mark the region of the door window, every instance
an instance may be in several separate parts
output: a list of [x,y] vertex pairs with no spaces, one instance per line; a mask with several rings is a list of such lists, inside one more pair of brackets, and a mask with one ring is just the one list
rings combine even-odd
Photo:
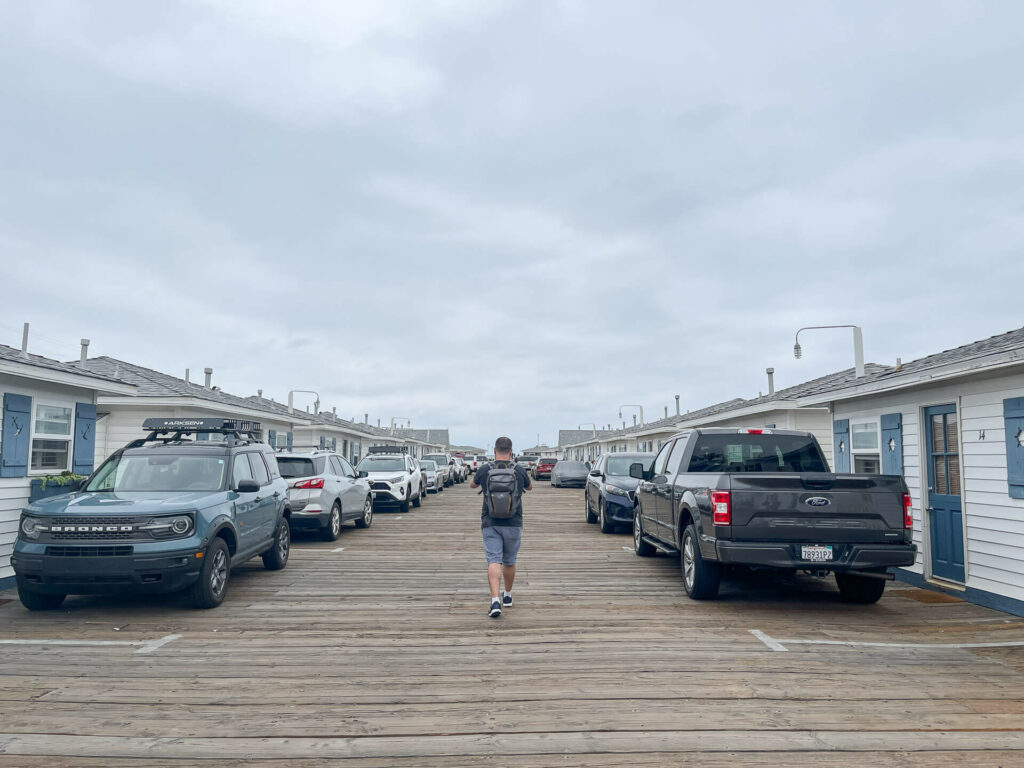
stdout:
[[653,465],[653,475],[656,477],[664,474],[669,452],[673,445],[674,444],[670,442],[665,444],[657,456]]
[[258,482],[261,487],[269,484],[270,480],[269,473],[261,455],[257,453],[249,453],[248,456],[252,466],[254,479]]
[[232,487],[237,488],[240,481],[245,480],[251,480],[255,479],[249,462],[246,454],[237,454],[234,458],[232,466]]
[[668,472],[674,474],[679,471],[683,455],[686,446],[687,440],[683,439],[679,439],[675,443],[667,462],[666,466]]
[[337,476],[344,476],[345,474],[338,456],[331,456],[329,459],[330,469],[331,473]]
[[338,461],[341,467],[342,471],[342,475],[348,477],[355,477],[356,473],[350,464],[343,458],[339,458]]
[[931,453],[933,476],[933,491],[940,495],[961,495],[958,430],[955,413],[931,415],[931,434],[932,438]]

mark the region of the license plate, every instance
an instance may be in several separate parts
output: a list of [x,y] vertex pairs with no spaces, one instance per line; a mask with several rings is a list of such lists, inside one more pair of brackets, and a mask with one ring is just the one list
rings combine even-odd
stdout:
[[833,559],[833,549],[831,545],[810,545],[801,547],[801,555],[802,559],[815,562],[830,561]]

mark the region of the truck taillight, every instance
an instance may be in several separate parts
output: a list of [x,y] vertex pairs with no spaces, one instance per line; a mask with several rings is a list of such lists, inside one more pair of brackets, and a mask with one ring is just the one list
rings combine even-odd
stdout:
[[904,493],[903,496],[904,523],[904,527],[908,529],[913,529],[912,499],[910,493]]
[[724,526],[731,525],[731,516],[730,491],[711,491],[711,499],[714,525],[719,526]]
[[297,489],[322,489],[324,486],[324,482],[323,478],[316,478],[296,483],[293,487]]

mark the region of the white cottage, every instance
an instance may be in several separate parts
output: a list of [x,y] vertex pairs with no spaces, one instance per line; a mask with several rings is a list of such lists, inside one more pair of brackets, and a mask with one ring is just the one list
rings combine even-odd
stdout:
[[137,389],[130,384],[65,363],[0,345],[0,392],[3,404],[3,416],[0,428],[0,590],[14,586],[14,577],[10,562],[22,508],[28,503],[34,480],[38,488],[42,478],[67,471],[83,475],[91,474],[94,467],[98,396],[132,397]]
[[831,407],[836,471],[862,471],[904,475],[914,506],[914,538],[920,550],[917,565],[899,572],[899,577],[916,584],[930,583],[957,592],[975,602],[1024,616],[1024,328],[896,366],[803,398],[802,405]]

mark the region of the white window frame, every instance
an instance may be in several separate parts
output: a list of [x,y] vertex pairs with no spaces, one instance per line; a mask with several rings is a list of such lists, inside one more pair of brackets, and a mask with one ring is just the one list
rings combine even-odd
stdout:
[[[31,400],[31,417],[28,464],[27,476],[40,476],[55,475],[65,471],[71,471],[74,460],[74,443],[77,413],[76,415],[76,402],[47,396],[43,397],[33,396]],[[68,441],[67,465],[61,469],[32,469],[32,462],[33,445],[36,439],[45,440],[64,440]],[[38,406],[47,406],[70,409],[71,417],[69,433],[68,437],[44,434],[36,435],[36,415]]]
[[[850,472],[856,472],[856,459],[858,455],[870,455],[876,457],[878,461],[878,470],[881,474],[881,433],[880,416],[873,419],[861,419],[856,421],[850,420],[849,444],[850,460]],[[867,424],[874,424],[875,428],[876,444],[874,448],[854,448],[854,427]]]

